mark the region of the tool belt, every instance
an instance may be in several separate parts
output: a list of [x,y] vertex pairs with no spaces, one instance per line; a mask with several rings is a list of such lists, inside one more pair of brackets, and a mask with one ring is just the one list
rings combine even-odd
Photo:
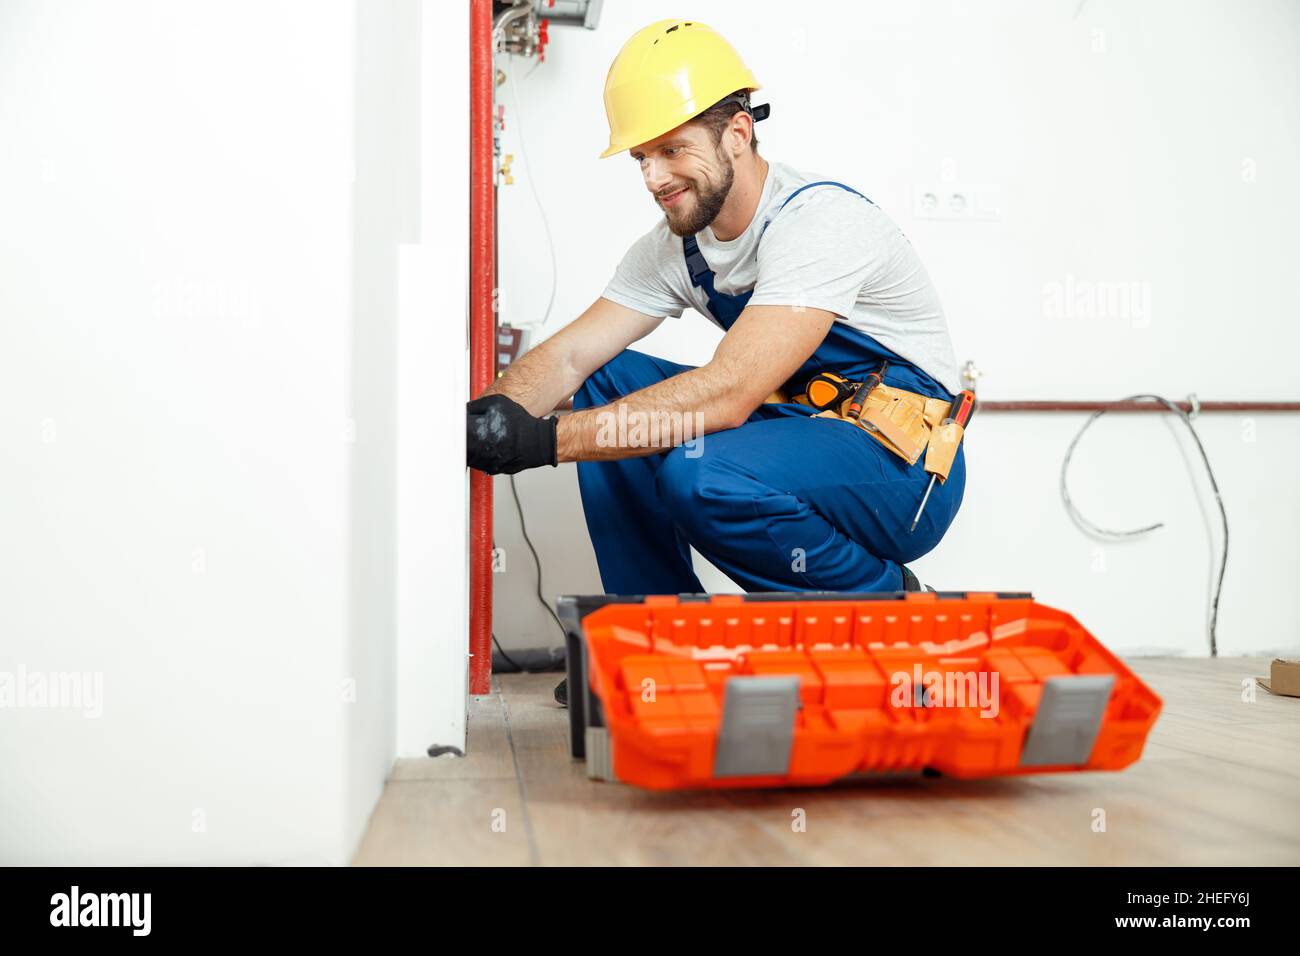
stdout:
[[813,417],[837,419],[860,428],[890,451],[912,465],[925,453],[925,471],[945,482],[962,439],[963,427],[955,422],[945,422],[952,409],[952,403],[883,384],[876,385],[865,397],[860,416],[856,419],[847,415],[847,409],[860,383],[851,381],[835,373],[821,372],[810,379],[799,394],[789,397],[781,390],[774,392],[764,403],[796,403],[819,409]]

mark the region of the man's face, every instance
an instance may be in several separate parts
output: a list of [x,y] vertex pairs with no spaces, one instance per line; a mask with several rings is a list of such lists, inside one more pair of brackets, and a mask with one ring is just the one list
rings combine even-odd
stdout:
[[686,124],[656,139],[632,149],[629,154],[640,164],[646,186],[663,212],[672,232],[679,236],[693,235],[709,225],[721,210],[734,181],[734,166],[729,155],[714,141],[712,133],[704,127]]

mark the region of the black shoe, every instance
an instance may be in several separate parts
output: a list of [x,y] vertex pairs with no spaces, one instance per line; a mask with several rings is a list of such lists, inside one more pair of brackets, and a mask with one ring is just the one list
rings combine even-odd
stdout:
[[563,706],[568,707],[567,684],[567,677],[555,687],[554,696],[556,702]]
[[900,565],[903,577],[903,590],[906,592],[917,592],[924,591],[935,592],[935,588],[928,586],[923,586],[913,572],[906,566]]

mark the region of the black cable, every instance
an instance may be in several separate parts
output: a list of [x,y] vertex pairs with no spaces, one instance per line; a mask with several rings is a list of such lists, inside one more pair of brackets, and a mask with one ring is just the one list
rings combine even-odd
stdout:
[[[491,634],[493,644],[502,657],[510,666],[514,668],[514,672],[521,673],[525,670],[505,652],[503,647],[499,642],[494,631]],[[493,542],[493,551],[496,552],[496,543],[494,537]]]
[[515,661],[506,653],[493,631],[492,636],[492,640],[497,650],[508,664],[514,668],[515,672],[520,673],[524,673],[524,668]]
[[537,571],[536,586],[536,595],[539,601],[555,622],[560,630],[562,636],[567,640],[567,635],[563,625],[554,611],[544,598],[542,590],[542,570],[539,557],[527,532],[524,515],[515,480],[515,475],[511,474],[508,478],[519,518],[521,533],[533,557]]
[[[1218,579],[1213,593],[1209,623],[1210,657],[1217,657],[1217,614],[1228,555],[1229,534],[1227,517],[1220,491],[1206,452],[1189,414],[1162,396],[1151,394],[1138,394],[1119,401],[1151,400],[1160,403],[1178,415],[1189,431],[1200,454],[1221,515],[1223,540]],[[1067,481],[1068,468],[1075,448],[1085,431],[1110,408],[1100,408],[1089,417],[1069,445],[1062,464],[1060,484],[1062,499],[1068,514],[1080,528],[1093,535],[1104,538],[1121,538],[1140,535],[1162,527],[1163,521],[1145,527],[1126,531],[1115,531],[1102,528],[1085,519],[1069,496]],[[1191,403],[1193,410],[1197,407],[1194,398]]]

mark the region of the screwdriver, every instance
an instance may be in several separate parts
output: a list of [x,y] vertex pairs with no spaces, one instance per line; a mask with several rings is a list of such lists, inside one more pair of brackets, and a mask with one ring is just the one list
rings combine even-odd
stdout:
[[888,361],[883,361],[878,371],[869,373],[854,394],[845,412],[845,417],[855,421],[860,419],[866,398],[874,388],[882,383],[883,375],[888,367]]
[[[959,395],[948,417],[944,419],[940,427],[953,423],[960,424],[964,430],[968,426],[975,409],[975,394],[968,390],[963,390]],[[933,488],[938,475],[932,474],[908,533],[914,532]]]

